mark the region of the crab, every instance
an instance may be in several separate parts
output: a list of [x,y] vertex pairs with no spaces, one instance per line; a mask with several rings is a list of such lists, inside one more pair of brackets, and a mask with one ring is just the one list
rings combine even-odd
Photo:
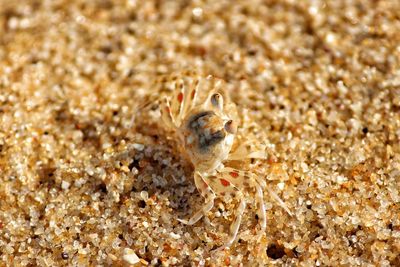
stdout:
[[204,205],[187,220],[183,219],[178,219],[182,224],[193,225],[197,222],[213,208],[215,197],[228,195],[239,200],[234,220],[231,224],[229,237],[218,250],[230,247],[237,237],[246,205],[245,193],[255,192],[255,199],[259,221],[259,237],[264,232],[267,224],[263,189],[267,189],[274,199],[291,215],[290,211],[281,199],[266,185],[265,180],[255,173],[226,166],[227,162],[255,158],[266,159],[265,147],[251,139],[239,138],[239,145],[233,146],[235,140],[238,136],[239,119],[235,105],[228,97],[224,80],[210,76],[206,77],[189,72],[182,75],[173,75],[164,77],[159,83],[159,92],[170,92],[160,100],[159,104],[162,121],[168,131],[174,132],[181,146],[181,150],[189,159],[194,167],[194,181],[196,187],[205,201]]

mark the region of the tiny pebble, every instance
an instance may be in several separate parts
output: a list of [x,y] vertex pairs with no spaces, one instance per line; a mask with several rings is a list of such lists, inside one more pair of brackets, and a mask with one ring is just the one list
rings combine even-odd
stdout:
[[125,248],[123,252],[123,260],[130,264],[135,264],[141,261],[140,260],[140,259],[133,250],[129,248]]

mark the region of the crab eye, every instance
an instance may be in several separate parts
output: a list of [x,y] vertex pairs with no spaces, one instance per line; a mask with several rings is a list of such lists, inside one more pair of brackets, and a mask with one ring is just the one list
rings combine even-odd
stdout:
[[233,121],[234,120],[228,120],[230,121],[226,122],[224,127],[227,132],[233,134],[235,134],[237,130],[237,126],[236,125]]
[[211,102],[213,106],[218,108],[222,108],[222,96],[218,93],[216,93],[211,96]]

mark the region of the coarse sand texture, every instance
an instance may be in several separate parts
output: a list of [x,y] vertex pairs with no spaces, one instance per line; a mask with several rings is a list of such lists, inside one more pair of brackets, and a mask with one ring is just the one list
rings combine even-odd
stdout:
[[[333,1],[257,0],[227,1],[147,0],[0,0],[0,266],[345,266],[400,266],[400,0],[337,0]],[[240,121],[238,130],[243,135],[264,144],[265,159],[247,159],[233,163],[235,168],[255,173],[271,190],[263,189],[266,229],[258,234],[263,218],[259,216],[256,191],[244,191],[243,198],[247,203],[236,239],[228,249],[218,250],[229,237],[230,224],[235,220],[240,200],[229,195],[216,195],[214,207],[193,225],[186,225],[177,219],[187,219],[205,206],[205,200],[196,188],[193,165],[182,152],[177,137],[162,124],[158,105],[148,101],[160,94],[160,77],[174,73],[184,79],[192,70],[205,77],[211,75],[224,81],[224,89],[236,107]],[[275,198],[280,198],[291,214]]]

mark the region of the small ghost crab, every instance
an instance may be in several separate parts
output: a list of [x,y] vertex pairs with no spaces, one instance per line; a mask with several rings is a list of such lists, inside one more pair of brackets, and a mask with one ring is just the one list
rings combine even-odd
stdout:
[[231,225],[229,239],[218,250],[230,247],[236,238],[246,206],[246,201],[244,193],[254,190],[257,207],[257,212],[260,222],[259,237],[266,231],[266,214],[263,197],[263,189],[266,188],[275,200],[290,214],[289,210],[280,198],[270,189],[266,185],[265,181],[254,173],[224,166],[225,162],[236,160],[241,160],[253,158],[260,158],[265,159],[265,147],[255,144],[254,140],[243,141],[232,150],[238,127],[238,117],[235,104],[229,100],[225,88],[225,84],[222,80],[209,76],[205,78],[201,76],[190,73],[182,75],[174,75],[165,77],[161,83],[161,91],[170,91],[170,95],[161,99],[160,108],[162,120],[168,130],[175,132],[179,139],[182,151],[187,155],[194,167],[194,181],[197,188],[206,201],[202,209],[193,214],[189,220],[178,219],[182,224],[193,225],[212,209],[217,195],[230,195],[237,198],[239,203],[234,220]]

